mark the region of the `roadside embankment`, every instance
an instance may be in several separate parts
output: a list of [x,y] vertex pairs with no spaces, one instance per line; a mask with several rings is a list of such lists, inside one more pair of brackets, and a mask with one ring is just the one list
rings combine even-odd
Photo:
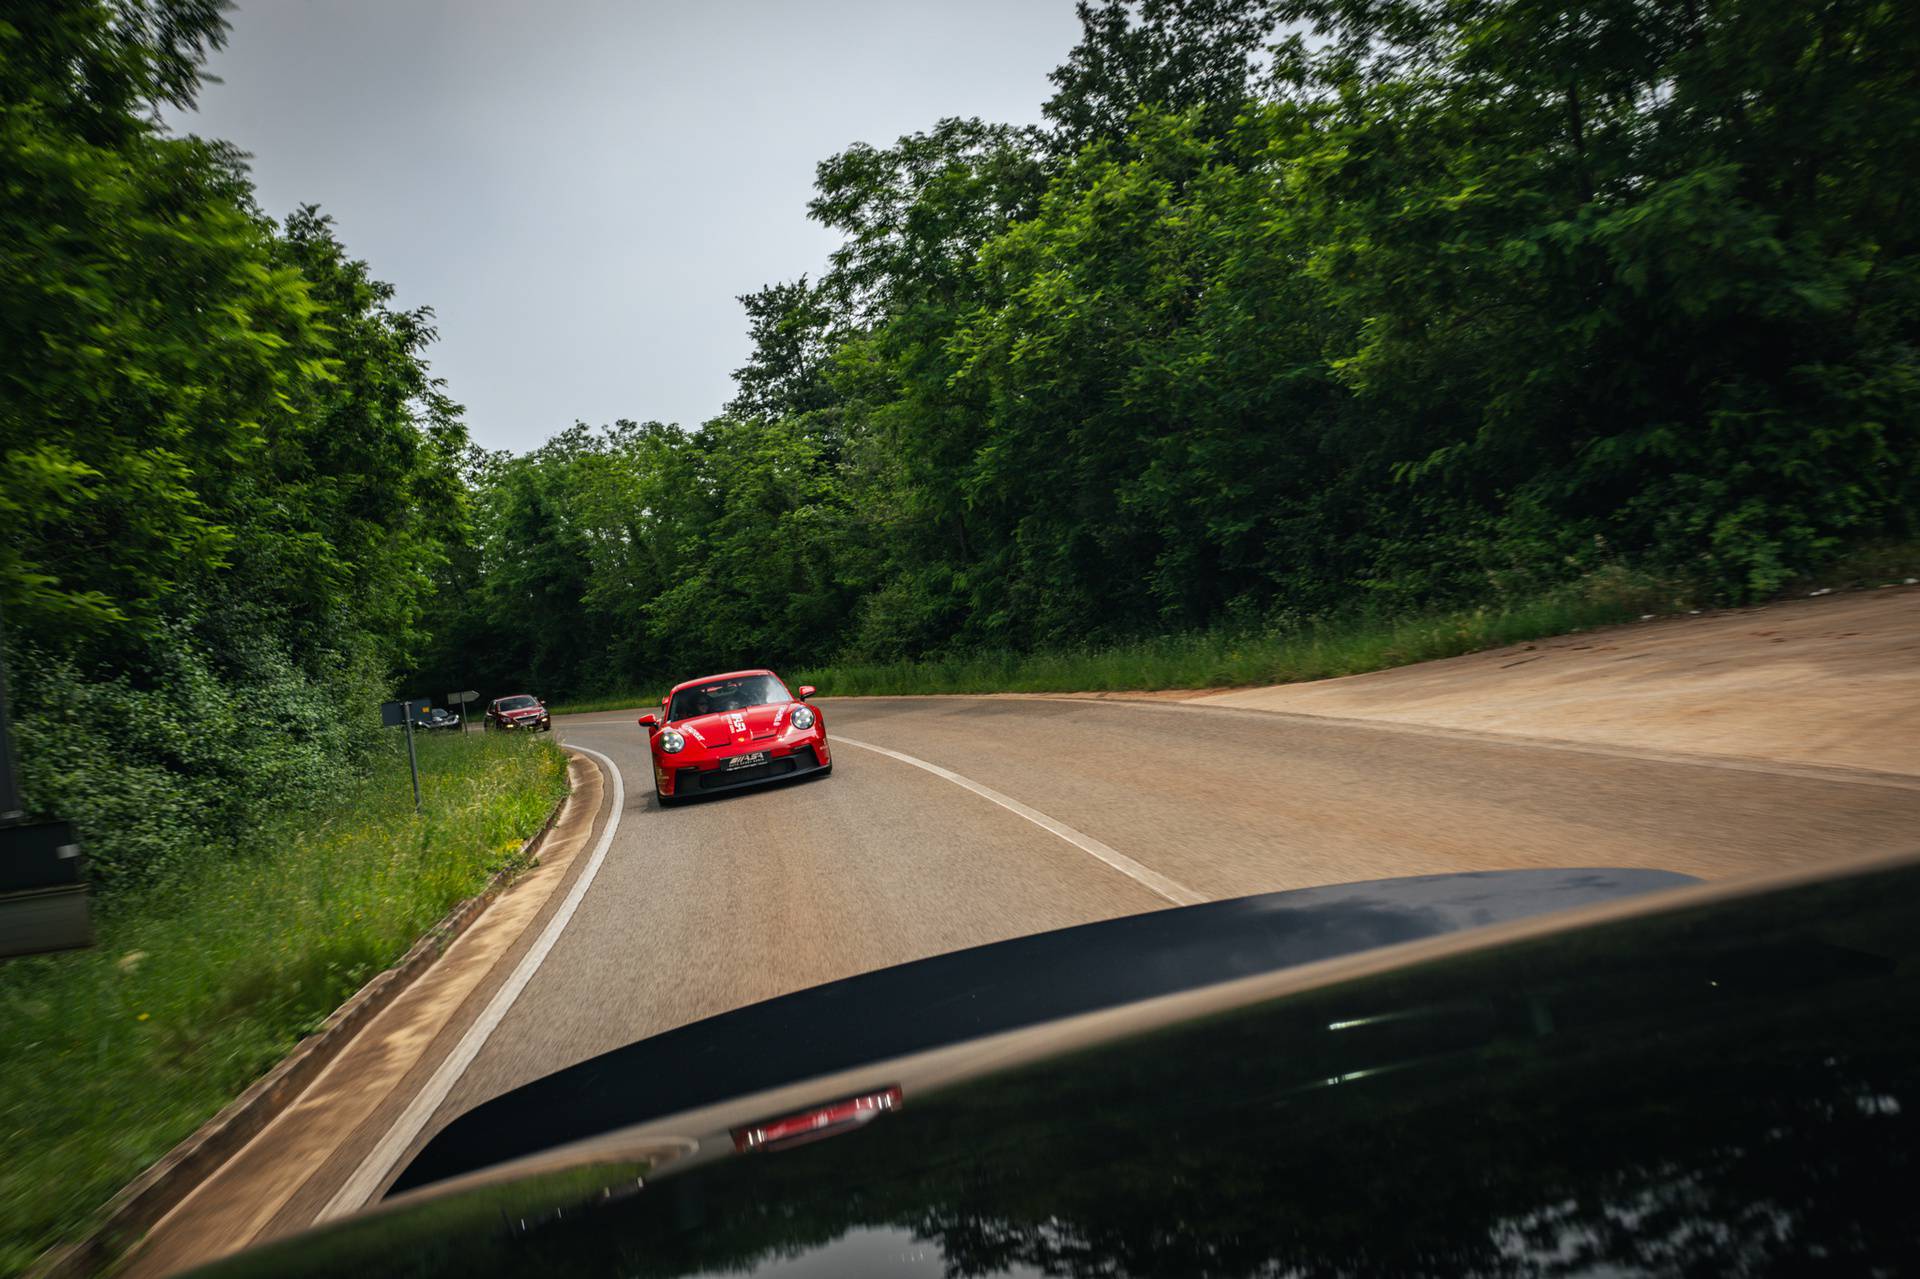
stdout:
[[1512,734],[1646,750],[1665,750],[1920,775],[1920,587],[1901,586],[1605,628],[1395,669],[1313,682],[1220,692],[1187,699],[1199,704]]
[[275,1064],[360,986],[400,957],[453,906],[514,862],[566,789],[566,757],[550,740],[471,734],[419,741],[423,813],[415,817],[403,758],[263,830],[244,848],[211,852],[202,864],[133,898],[102,902],[92,950],[9,961],[0,972],[0,1126],[8,1152],[0,1167],[0,1275],[18,1273],[50,1245],[84,1234],[108,1199]]

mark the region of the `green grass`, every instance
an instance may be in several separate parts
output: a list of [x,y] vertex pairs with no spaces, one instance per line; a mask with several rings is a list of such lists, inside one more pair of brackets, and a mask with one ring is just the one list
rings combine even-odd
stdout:
[[[1143,691],[1268,685],[1336,677],[1443,658],[1693,608],[1697,587],[1613,567],[1552,591],[1480,607],[1400,616],[1359,615],[1321,620],[1260,634],[1213,631],[1150,638],[1127,643],[1022,653],[1007,651],[888,663],[842,662],[781,672],[789,685],[815,684],[823,697],[1011,692]],[[1920,573],[1920,543],[1896,542],[1862,546],[1782,592],[1787,599],[1819,589],[1867,589],[1899,583]],[[661,687],[580,698],[553,708],[557,714],[657,706]]]
[[559,715],[641,708],[658,709],[659,701],[669,685],[663,684],[659,687],[640,691],[629,690],[605,695],[586,696],[574,700],[557,703],[549,708],[552,714]]
[[[1596,574],[1568,588],[1503,605],[1395,618],[1363,616],[1318,621],[1264,634],[1234,634],[1219,630],[1151,638],[1123,644],[1030,652],[990,652],[895,663],[846,662],[782,672],[789,685],[814,684],[825,698],[841,696],[1020,692],[1142,691],[1273,684],[1339,676],[1439,658],[1689,607],[1689,592],[1667,582],[1621,570]],[[658,702],[657,689],[585,698],[554,707],[561,714],[650,706]]]
[[419,738],[423,812],[416,818],[397,734],[371,775],[315,812],[286,815],[245,849],[210,850],[206,863],[178,881],[96,907],[97,945],[90,950],[0,962],[0,1139],[0,1274],[18,1273],[46,1247],[85,1233],[109,1197],[265,1072],[367,980],[395,961],[452,906],[511,863],[566,789],[564,754],[549,740],[516,733]]
[[[1344,676],[1444,658],[1693,608],[1697,590],[1688,585],[1620,568],[1603,570],[1557,590],[1495,605],[1402,617],[1356,616],[1324,620],[1265,634],[1237,635],[1216,631],[1152,638],[1127,644],[1030,653],[985,653],[939,660],[882,664],[842,663],[790,672],[788,682],[815,684],[824,696],[1033,692],[1141,691],[1271,685]],[[1818,588],[1861,589],[1899,583],[1920,573],[1920,544],[1900,543],[1862,547],[1783,593],[1791,599]]]
[[1519,602],[1503,607],[1454,611],[1407,618],[1357,618],[1316,622],[1275,634],[1237,635],[1215,632],[1159,637],[1122,645],[1019,654],[990,653],[916,663],[834,665],[795,673],[793,680],[817,685],[825,696],[1015,692],[1143,691],[1265,685],[1336,677],[1436,659],[1627,620],[1649,610],[1645,603],[1564,595]]

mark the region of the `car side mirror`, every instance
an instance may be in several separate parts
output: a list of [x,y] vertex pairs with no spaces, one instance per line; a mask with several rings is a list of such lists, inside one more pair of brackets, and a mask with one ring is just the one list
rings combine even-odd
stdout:
[[642,727],[653,728],[657,726],[659,722],[658,717],[652,713],[645,713],[638,717],[637,723]]
[[806,685],[801,685],[797,691],[799,699],[804,700],[810,698],[817,691],[814,686]]
[[544,708],[548,705],[545,699],[537,699],[538,705]]

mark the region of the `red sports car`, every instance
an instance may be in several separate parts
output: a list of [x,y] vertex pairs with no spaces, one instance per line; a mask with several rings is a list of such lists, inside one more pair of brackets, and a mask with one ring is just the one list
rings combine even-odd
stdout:
[[495,698],[489,705],[483,719],[483,729],[508,729],[551,730],[551,716],[544,701],[526,693]]
[[637,722],[649,730],[657,797],[663,808],[689,798],[791,777],[830,774],[831,760],[822,712],[802,703],[816,691],[812,686],[800,686],[796,697],[771,670],[751,670],[705,677],[679,684],[662,700],[663,714],[643,713]]

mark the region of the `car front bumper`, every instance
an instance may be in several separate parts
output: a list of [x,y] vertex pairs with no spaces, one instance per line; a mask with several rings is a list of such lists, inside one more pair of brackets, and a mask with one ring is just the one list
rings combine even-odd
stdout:
[[811,743],[802,743],[785,754],[772,756],[766,763],[739,770],[725,770],[723,759],[695,765],[669,768],[656,759],[656,782],[660,784],[662,794],[675,798],[721,793],[821,772],[830,766],[830,755],[825,756]]

